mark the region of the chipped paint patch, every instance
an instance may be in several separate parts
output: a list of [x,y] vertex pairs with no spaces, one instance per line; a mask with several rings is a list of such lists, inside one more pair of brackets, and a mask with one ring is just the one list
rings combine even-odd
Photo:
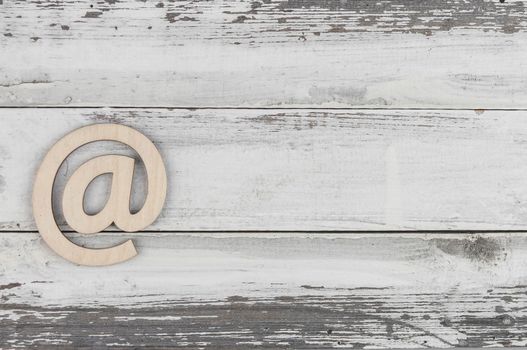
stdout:
[[285,11],[318,11],[324,9],[329,11],[326,18],[329,26],[328,33],[339,33],[375,30],[386,32],[419,33],[429,36],[435,32],[448,31],[455,29],[479,28],[486,31],[490,30],[510,34],[526,29],[527,25],[525,21],[525,5],[524,1],[505,2],[478,0],[463,2],[451,0],[443,1],[433,0],[425,3],[401,0],[372,2],[367,0],[342,0],[338,1],[324,0],[288,0],[280,3],[280,8]]
[[8,284],[0,285],[0,290],[4,290],[9,289],[20,287],[22,284],[17,282],[13,282]]
[[502,257],[504,249],[496,239],[481,237],[473,239],[434,239],[430,241],[442,251],[448,254],[469,259],[473,261],[488,263],[492,262]]
[[102,12],[100,11],[87,11],[83,17],[84,18],[99,18],[102,14]]

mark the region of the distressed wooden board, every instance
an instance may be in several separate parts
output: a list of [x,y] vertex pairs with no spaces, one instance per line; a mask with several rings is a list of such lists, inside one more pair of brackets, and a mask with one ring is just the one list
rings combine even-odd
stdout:
[[[442,348],[476,346],[494,347],[525,346],[526,319],[520,316],[517,320],[506,313],[481,309],[486,303],[501,304],[511,307],[525,303],[525,297],[521,295],[513,302],[504,302],[510,289],[499,289],[481,293],[473,293],[456,298],[439,294],[417,296],[381,294],[366,289],[367,297],[351,292],[348,296],[330,297],[305,296],[299,297],[252,298],[235,297],[219,300],[169,303],[162,308],[144,306],[138,309],[126,309],[109,307],[93,308],[46,308],[6,304],[0,313],[11,315],[2,318],[1,343],[8,347],[14,346],[34,348],[81,347],[100,349],[132,347],[137,348],[149,347],[233,349],[262,348],[292,348],[311,349],[334,348]],[[437,309],[427,309],[424,305],[416,310],[407,307],[409,303],[425,303],[430,298],[435,298]],[[525,294],[525,288],[519,287],[511,290],[519,294]],[[441,309],[451,310],[444,313]]]
[[[169,181],[166,205],[160,217],[151,229],[164,231],[213,230],[345,230],[524,230],[527,226],[526,208],[527,194],[526,166],[527,116],[525,111],[408,111],[242,110],[90,109],[4,109],[0,135],[0,202],[10,204],[0,206],[0,227],[5,230],[35,230],[30,205],[33,178],[44,155],[54,142],[77,127],[99,122],[115,122],[131,126],[146,134],[159,148],[166,163]],[[81,163],[99,154],[120,153],[129,154],[124,146],[104,142],[91,145],[69,158],[59,173],[55,199],[60,220],[61,187]],[[84,203],[90,213],[103,206],[108,186],[103,177],[94,184]],[[146,182],[139,166],[133,208],[140,208]]]
[[9,348],[17,346],[52,347],[58,345],[103,347],[134,345],[226,348],[269,347],[319,348],[372,346],[383,348],[477,346],[525,346],[527,278],[524,267],[527,256],[527,240],[524,234],[498,233],[480,235],[454,234],[367,234],[189,233],[107,233],[87,238],[76,235],[71,238],[80,245],[103,246],[134,236],[140,255],[129,262],[103,269],[75,266],[52,253],[36,233],[0,232],[0,346]]
[[525,56],[527,49],[527,17],[524,1],[412,1],[408,0],[378,1],[276,0],[254,1],[154,1],[111,0],[100,1],[7,0],[0,6],[0,105],[9,106],[57,105],[64,106],[251,106],[357,107],[526,108],[527,84]]

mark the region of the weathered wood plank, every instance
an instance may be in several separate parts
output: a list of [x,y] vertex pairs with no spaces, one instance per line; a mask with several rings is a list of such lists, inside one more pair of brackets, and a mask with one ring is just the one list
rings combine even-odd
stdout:
[[[30,205],[33,177],[44,155],[54,142],[77,127],[98,122],[114,122],[132,126],[144,133],[157,144],[167,164],[169,186],[165,208],[151,230],[292,230],[296,231],[311,230],[521,230],[527,227],[525,208],[527,198],[526,163],[527,120],[525,111],[383,111],[273,110],[56,109],[3,109],[0,133],[0,202],[10,204],[0,206],[0,227],[4,230],[35,230]],[[60,221],[61,190],[66,180],[80,164],[95,155],[113,153],[131,154],[124,146],[103,142],[87,146],[68,159],[58,176],[55,200]],[[95,212],[103,206],[109,177],[95,181],[85,203],[88,211]],[[146,183],[143,169],[139,166],[135,186],[137,191],[131,207],[140,209]]]
[[415,1],[405,0],[375,1],[277,0],[253,1],[90,1],[58,2],[51,0],[10,0],[3,3],[0,18],[0,105],[9,106],[63,105],[74,106],[252,106],[356,107],[526,108],[527,78],[524,54],[527,50],[527,19],[525,1],[492,1],[482,0],[460,1]]
[[208,234],[174,233],[102,234],[88,238],[77,235],[71,238],[78,243],[99,247],[134,236],[140,255],[126,263],[102,269],[76,266],[51,253],[36,233],[0,233],[0,346],[94,346],[99,347],[133,345],[228,348],[267,347],[323,348],[328,347],[382,347],[525,346],[527,277],[522,271],[527,255],[527,240],[524,234],[490,234],[478,235],[456,234],[318,234],[226,233]]
[[[452,297],[444,294],[406,295],[393,296],[388,293],[361,294],[352,292],[345,296],[332,297],[307,295],[296,297],[254,298],[232,297],[224,300],[169,302],[163,307],[143,307],[131,309],[109,307],[93,308],[48,308],[7,304],[2,306],[0,341],[6,348],[15,347],[33,348],[82,347],[99,349],[131,347],[210,348],[214,349],[283,348],[319,349],[328,348],[443,348],[475,346],[495,347],[526,346],[524,338],[527,327],[524,316],[514,318],[507,313],[510,308],[525,306],[525,288],[518,287],[513,291],[521,295],[512,302],[503,302],[510,290],[495,290]],[[489,307],[482,309],[487,303],[507,306],[498,312]],[[408,307],[410,303],[427,304],[416,309]],[[429,299],[435,299],[434,308],[427,309]],[[366,289],[361,293],[373,292]]]

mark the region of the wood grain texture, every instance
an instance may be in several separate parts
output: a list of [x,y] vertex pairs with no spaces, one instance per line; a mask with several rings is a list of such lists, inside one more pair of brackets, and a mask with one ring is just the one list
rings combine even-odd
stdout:
[[59,2],[48,0],[29,1],[11,0],[4,2],[0,16],[0,106],[149,106],[350,107],[365,106],[387,108],[415,107],[426,108],[526,108],[527,78],[524,56],[527,46],[525,1],[416,1],[404,0],[382,1],[273,0],[257,1],[141,1],[123,0]]
[[[396,111],[260,110],[65,109],[2,109],[0,180],[0,201],[10,204],[0,206],[0,227],[4,230],[36,230],[29,205],[33,178],[44,155],[54,142],[77,127],[102,122],[116,122],[136,128],[156,144],[167,166],[168,182],[167,201],[160,217],[149,229],[157,231],[192,230],[343,230],[524,230],[527,226],[525,207],[527,200],[526,163],[527,119],[524,111]],[[80,149],[64,163],[59,171],[54,196],[58,223],[62,223],[60,203],[65,182],[83,161],[102,154],[122,154],[139,158],[121,144],[98,142]],[[94,214],[104,206],[110,178],[101,177],[90,186],[85,202],[86,212]],[[145,170],[139,165],[133,184],[132,210],[140,209],[146,190]]]
[[98,348],[132,346],[211,348],[286,348],[375,347],[382,348],[496,346],[525,346],[526,319],[525,314],[527,276],[524,269],[527,252],[527,241],[524,234],[497,233],[480,235],[454,234],[366,234],[190,233],[141,233],[135,234],[109,233],[88,237],[74,234],[71,238],[78,243],[93,246],[134,238],[140,252],[135,260],[103,269],[74,266],[51,252],[36,233],[0,232],[0,347],[26,346],[30,347],[85,346]]

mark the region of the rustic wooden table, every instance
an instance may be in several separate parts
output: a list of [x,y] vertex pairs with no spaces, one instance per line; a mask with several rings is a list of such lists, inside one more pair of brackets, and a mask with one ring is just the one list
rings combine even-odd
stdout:
[[[368,0],[261,0],[160,1],[109,0],[0,0],[0,348],[112,347],[265,348],[374,348],[527,346],[527,2],[523,0]],[[54,142],[78,126],[110,122],[134,127],[154,141],[166,163],[168,179],[167,201],[159,219],[144,232],[124,233],[113,230],[90,236],[67,233],[76,244],[102,248],[133,237],[140,255],[126,263],[100,268],[78,266],[59,257],[44,243],[35,226],[31,208],[32,181],[44,155]],[[57,178],[54,205],[60,210],[61,187],[83,161],[100,153],[135,155],[123,145],[105,141],[81,148],[64,163]],[[88,213],[103,208],[111,178],[105,175],[95,180],[84,199]],[[139,209],[145,194],[145,169],[137,168],[132,208]],[[69,230],[58,210],[57,219],[64,231]]]

